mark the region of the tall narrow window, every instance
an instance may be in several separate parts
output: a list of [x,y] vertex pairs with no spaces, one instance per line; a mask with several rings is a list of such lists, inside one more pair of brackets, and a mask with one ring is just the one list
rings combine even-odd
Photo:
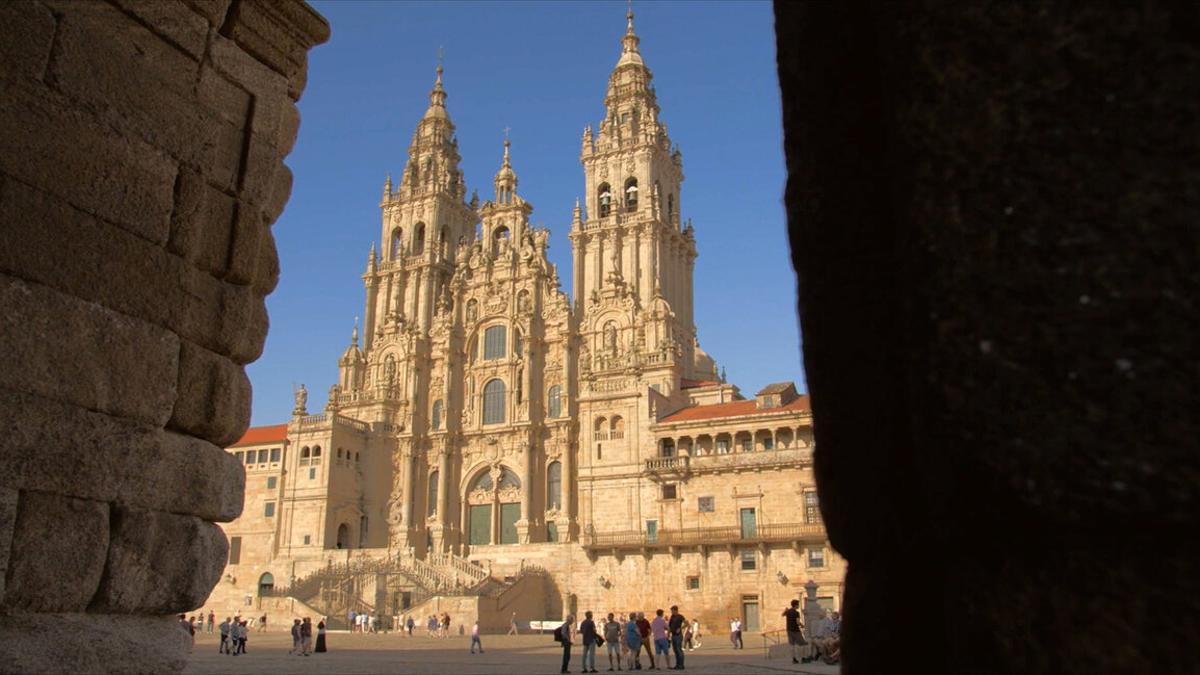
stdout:
[[242,540],[241,536],[232,536],[229,541],[228,564],[233,565],[239,564],[240,560],[240,552]]
[[484,360],[502,359],[506,356],[505,350],[506,346],[506,328],[503,326],[491,326],[485,330],[484,345]]
[[401,228],[397,227],[392,232],[390,247],[390,258],[393,260],[400,258],[403,253],[403,232]]
[[505,386],[503,381],[499,379],[493,379],[484,386],[483,393],[483,424],[498,424],[505,422]]
[[598,193],[599,217],[603,218],[609,216],[611,212],[612,195],[610,186],[606,183],[599,185]]
[[432,408],[431,423],[432,428],[436,430],[441,429],[444,407],[443,401],[440,399],[435,401]]
[[808,490],[804,492],[805,522],[809,524],[817,524],[821,522],[821,516],[819,506],[818,493],[814,490]]
[[562,470],[561,463],[556,461],[549,464],[547,471],[547,493],[548,509],[557,510],[561,509],[562,483]]
[[264,516],[269,518],[274,517],[276,504],[273,500],[265,503]]
[[549,389],[548,396],[548,401],[547,412],[549,418],[556,418],[561,417],[562,412],[561,389],[560,385],[554,385]]
[[629,178],[625,183],[624,192],[625,206],[627,211],[631,212],[636,211],[638,204],[638,186],[636,178]]
[[675,454],[675,445],[673,439],[663,439],[661,446],[661,457],[673,457]]
[[433,516],[437,514],[438,506],[438,494],[439,472],[434,470],[429,477],[427,495],[427,516]]
[[270,451],[270,460],[272,463],[276,463],[280,461],[281,455],[281,448],[272,448]]
[[423,253],[425,245],[426,229],[424,223],[418,223],[415,227],[413,238],[413,245],[411,253],[415,255]]

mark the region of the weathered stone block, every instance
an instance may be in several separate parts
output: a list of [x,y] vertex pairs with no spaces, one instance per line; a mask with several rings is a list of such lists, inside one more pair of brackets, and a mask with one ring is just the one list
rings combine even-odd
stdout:
[[8,488],[0,488],[0,606],[3,606],[5,590],[5,579],[8,567],[11,550],[12,539],[16,521],[18,498],[19,493],[16,489]]
[[[8,82],[0,93],[5,102],[0,108],[0,128],[7,130],[0,138],[0,171],[58,197],[84,211],[114,223],[148,241],[160,244],[167,239],[176,170],[175,164],[153,148],[137,140],[121,136],[73,106],[70,102],[39,85]],[[25,214],[19,214],[12,224],[29,222]]]
[[178,673],[186,666],[190,639],[172,617],[103,615],[72,613],[68,614],[9,614],[0,623],[0,659],[7,673]]
[[42,77],[48,60],[54,36],[56,22],[50,11],[44,6],[29,0],[16,0],[0,4],[0,23],[5,29],[5,37],[0,42],[0,79],[19,77],[38,79]]
[[265,226],[260,243],[260,261],[257,267],[253,285],[256,292],[264,296],[272,292],[278,283],[280,274],[280,265],[275,241],[271,228]]
[[[195,515],[207,521],[228,522],[241,514],[244,500],[245,476],[244,467],[230,454],[208,442],[191,437],[166,431],[160,439],[161,459],[155,462],[155,472],[146,474],[141,489],[151,493],[160,490],[175,490],[177,494],[159,500],[162,504],[159,510]],[[135,497],[148,502],[145,497],[130,491],[126,502],[132,504]]]
[[156,34],[197,60],[202,57],[210,25],[206,17],[199,14],[190,6],[181,0],[109,0],[126,12],[138,18]]
[[260,252],[263,232],[268,229],[263,220],[263,215],[258,208],[247,202],[243,202],[239,205],[231,236],[233,241],[229,249],[229,258],[225,279],[235,284],[251,284],[261,259]]
[[324,19],[304,3],[286,2],[239,3],[233,9],[232,19],[222,27],[222,34],[236,41],[238,46],[270,68],[287,78],[290,97],[298,100],[306,82],[307,49],[329,38],[329,28]]
[[227,77],[205,63],[201,68],[200,80],[196,90],[200,103],[226,122],[239,127],[245,125],[250,116],[252,97],[243,85],[236,84]]
[[25,229],[21,237],[11,237],[0,250],[0,271],[43,284],[163,326],[200,345],[217,352],[228,354],[238,363],[246,363],[260,355],[267,325],[263,299],[249,287],[226,284],[161,248],[113,227],[108,227],[46,195],[11,180],[0,185],[0,223],[36,222],[39,226]]
[[249,425],[251,404],[251,386],[243,368],[224,357],[185,341],[180,349],[178,387],[179,392],[170,421],[170,428],[202,438],[222,447],[235,442]]
[[247,145],[244,160],[245,164],[239,193],[245,198],[256,204],[263,204],[270,201],[275,191],[288,187],[290,181],[282,185],[276,178],[283,161],[283,155],[273,143],[270,137],[251,134]]
[[227,453],[210,443],[28,394],[0,389],[0,427],[6,431],[5,446],[0,456],[0,487],[36,490],[80,498],[119,503],[145,509],[193,515],[219,523],[237,517],[242,507],[244,479],[243,467]]
[[208,23],[214,28],[219,28],[223,23],[232,0],[182,0],[196,12],[205,18]]
[[209,185],[201,175],[190,169],[181,169],[177,184],[175,208],[171,220],[171,235],[168,244],[169,249],[200,268],[220,277],[224,275],[229,262],[231,231],[234,226],[236,202],[233,198]]
[[274,179],[274,184],[267,200],[263,205],[263,211],[265,222],[269,224],[275,222],[283,212],[292,191],[294,176],[289,167],[281,162],[278,167]]
[[89,609],[94,612],[115,613],[154,613],[185,612],[200,606],[218,580],[228,553],[228,542],[219,527],[194,517],[114,507],[106,568],[97,593]]
[[214,69],[250,92],[254,97],[264,99],[269,103],[275,101],[286,100],[288,93],[287,79],[283,76],[264,65],[241,49],[234,41],[215,34],[210,43],[209,63]]
[[163,328],[53,290],[0,274],[0,305],[6,309],[0,316],[0,386],[69,402],[85,408],[161,426],[165,424],[175,403],[175,383],[161,375],[178,370],[179,338]]
[[3,608],[11,610],[26,610],[42,612],[83,611],[96,591],[103,571],[109,540],[109,506],[103,502],[77,499],[36,491],[22,491],[19,500],[7,574]]
[[[56,86],[70,97],[79,101],[125,135],[141,139],[188,165],[202,167],[227,165],[227,134],[216,117],[203,107],[196,105],[195,84],[200,64],[124,13],[103,3],[88,3],[81,10],[66,12],[51,70]],[[180,4],[150,3],[145,7],[175,8],[175,12],[192,19],[208,30],[204,20]],[[94,59],[95,53],[106,53],[105,59]],[[237,159],[231,161],[236,172]]]

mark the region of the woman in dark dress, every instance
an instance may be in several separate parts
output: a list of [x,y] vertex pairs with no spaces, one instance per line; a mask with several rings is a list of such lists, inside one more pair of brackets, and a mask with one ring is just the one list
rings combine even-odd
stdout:
[[326,628],[325,623],[322,619],[317,626],[317,635],[315,648],[315,652],[323,653],[327,651],[326,646]]

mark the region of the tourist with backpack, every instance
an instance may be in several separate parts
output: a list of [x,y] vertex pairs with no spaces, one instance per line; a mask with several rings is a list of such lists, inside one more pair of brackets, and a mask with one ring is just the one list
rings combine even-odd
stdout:
[[568,673],[568,670],[571,657],[571,647],[573,643],[574,635],[574,615],[568,615],[563,624],[554,630],[554,641],[562,643],[563,651],[561,673]]

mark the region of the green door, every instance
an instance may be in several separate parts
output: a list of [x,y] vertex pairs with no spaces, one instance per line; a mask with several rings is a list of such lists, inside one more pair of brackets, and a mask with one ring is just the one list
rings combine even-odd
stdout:
[[518,537],[516,523],[520,516],[520,503],[505,503],[500,505],[501,528],[500,533],[500,544],[518,544]]
[[469,540],[471,545],[486,545],[491,544],[492,505],[488,504],[486,505],[474,505],[470,506],[470,527]]
[[652,544],[657,542],[657,538],[658,524],[656,520],[646,520],[646,542]]
[[753,508],[740,508],[741,528],[741,539],[752,539],[757,536],[756,519],[756,510]]

